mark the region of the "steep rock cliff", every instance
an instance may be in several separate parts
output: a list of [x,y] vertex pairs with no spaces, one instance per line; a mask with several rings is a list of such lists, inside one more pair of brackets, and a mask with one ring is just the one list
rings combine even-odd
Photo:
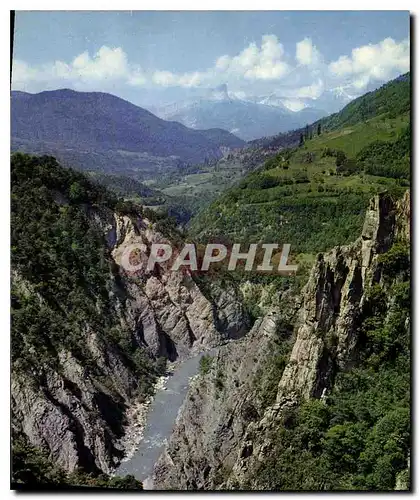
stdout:
[[[258,479],[248,483],[259,464],[266,460],[274,446],[271,432],[278,427],[285,412],[309,398],[323,399],[333,387],[336,374],[351,367],[358,355],[357,346],[361,316],[367,293],[371,286],[381,281],[382,265],[377,258],[389,249],[397,237],[409,239],[410,198],[408,192],[400,202],[395,202],[386,194],[375,196],[368,207],[362,234],[352,245],[334,248],[331,252],[319,255],[301,295],[257,321],[249,334],[239,342],[221,348],[217,357],[213,360],[210,373],[199,376],[191,387],[166,450],[155,466],[154,485],[155,489],[212,489],[259,488]],[[275,401],[267,407],[261,399],[261,388],[258,384],[258,377],[266,367],[265,360],[270,354],[275,340],[290,343],[292,347],[286,366],[279,369]]]
[[[80,466],[89,471],[109,472],[124,453],[120,443],[126,422],[126,410],[136,400],[145,396],[143,387],[139,385],[138,370],[113,339],[103,333],[97,323],[87,321],[84,330],[83,355],[90,360],[88,367],[77,354],[63,347],[56,353],[53,366],[34,367],[28,370],[12,370],[12,423],[14,432],[24,434],[30,443],[49,452],[51,459],[69,472]],[[124,337],[136,350],[145,353],[143,375],[152,379],[153,358],[164,357],[170,360],[181,359],[207,348],[218,344],[230,337],[236,338],[244,334],[248,326],[248,319],[240,304],[232,294],[225,294],[223,303],[217,305],[206,298],[189,274],[171,273],[165,264],[157,265],[153,271],[143,271],[130,276],[121,265],[121,258],[128,245],[142,243],[149,247],[152,242],[168,242],[151,221],[139,216],[118,214],[107,208],[85,206],[85,210],[91,225],[102,231],[111,269],[107,285],[107,291],[116,332],[119,338]],[[42,295],[36,291],[30,282],[21,276],[18,269],[13,269],[12,284],[21,294],[37,298],[39,306],[45,302]],[[61,195],[55,202],[64,207],[69,203],[65,196]]]

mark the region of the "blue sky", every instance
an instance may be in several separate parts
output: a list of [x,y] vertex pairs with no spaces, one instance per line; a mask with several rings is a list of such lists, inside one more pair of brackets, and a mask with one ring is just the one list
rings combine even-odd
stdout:
[[66,87],[78,90],[94,90],[110,92],[142,105],[154,105],[204,93],[207,89],[227,82],[230,92],[240,97],[274,93],[297,103],[317,98],[328,89],[343,89],[350,95],[359,95],[372,85],[379,84],[409,69],[409,15],[407,11],[347,11],[209,12],[16,12],[13,88],[31,92]]

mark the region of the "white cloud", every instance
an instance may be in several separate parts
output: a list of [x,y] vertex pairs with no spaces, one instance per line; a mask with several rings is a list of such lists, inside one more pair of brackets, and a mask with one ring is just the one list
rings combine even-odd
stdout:
[[247,94],[243,91],[239,90],[241,91],[231,92],[229,92],[229,96],[239,99],[244,100],[247,98]]
[[260,48],[254,43],[252,43],[237,55],[233,57],[225,55],[219,58],[216,62],[215,69],[221,71],[250,80],[275,80],[283,78],[289,72],[290,68],[284,58],[284,48],[275,35],[263,35]]
[[391,38],[387,38],[377,44],[371,44],[356,48],[352,50],[351,56],[342,56],[329,64],[329,71],[333,77],[344,80],[351,81],[352,86],[357,89],[363,89],[372,81],[384,81],[410,70],[410,48],[408,39],[402,41],[398,43]]
[[324,83],[321,79],[317,79],[319,80],[310,85],[298,88],[295,92],[295,96],[297,97],[315,100],[321,96],[324,91]]
[[225,71],[228,69],[230,62],[231,58],[227,55],[222,55],[224,56],[220,56],[216,61],[215,66],[216,70]]
[[177,80],[176,76],[172,73],[168,71],[157,71],[153,74],[152,78],[154,83],[158,85],[166,86],[170,86],[175,85]]
[[275,34],[262,35],[261,42],[253,42],[235,55],[223,54],[209,68],[182,73],[178,73],[159,68],[146,72],[139,64],[131,62],[122,48],[103,46],[92,55],[85,51],[67,62],[58,60],[42,65],[32,66],[21,60],[13,60],[13,88],[32,92],[67,86],[79,90],[121,91],[126,86],[135,87],[162,88],[175,87],[182,88],[215,87],[223,83],[228,84],[231,95],[240,98],[274,94],[290,108],[296,110],[319,98],[326,91],[334,89],[344,89],[347,94],[354,96],[361,95],[372,81],[385,81],[410,69],[409,40],[398,42],[389,37],[374,45],[367,45],[353,49],[350,55],[343,55],[328,64],[309,37],[296,43],[295,54],[288,55]]
[[81,88],[98,85],[99,82],[109,84],[117,82],[133,85],[145,84],[146,80],[145,76],[139,66],[130,67],[125,52],[120,48],[110,48],[103,45],[92,58],[87,51],[75,57],[70,64],[59,60],[49,64],[41,65],[37,67],[31,67],[23,61],[17,60],[13,61],[12,80],[13,88],[24,90],[33,83],[46,85],[48,87],[59,85],[73,85],[77,88]]
[[283,105],[293,112],[298,112],[305,108],[306,107],[305,103],[297,99],[286,99],[282,101]]
[[127,81],[128,85],[135,86],[142,86],[146,84],[147,83],[147,79],[144,73],[140,67],[136,67],[138,68],[134,68],[129,77]]
[[322,60],[321,54],[318,50],[313,44],[311,38],[306,38],[296,44],[296,59],[298,63],[304,66],[318,65]]
[[12,70],[13,84],[14,88],[21,88],[25,83],[35,79],[37,77],[37,73],[35,69],[31,68],[28,64],[23,61],[19,60],[13,60],[13,66]]
[[72,63],[72,70],[78,77],[97,80],[109,78],[126,78],[129,74],[129,70],[126,53],[120,48],[110,48],[106,46],[102,46],[92,59],[87,51],[81,54],[74,59]]
[[362,90],[366,88],[370,81],[370,79],[369,75],[364,75],[352,82],[351,85],[353,88],[358,90]]

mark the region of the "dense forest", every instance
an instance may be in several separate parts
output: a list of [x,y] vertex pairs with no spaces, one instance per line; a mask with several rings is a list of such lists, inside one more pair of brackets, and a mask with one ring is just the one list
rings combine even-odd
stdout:
[[385,190],[397,196],[401,195],[410,184],[410,159],[411,145],[410,122],[410,75],[408,74],[352,102],[339,113],[302,130],[301,145],[282,150],[244,178],[191,220],[191,233],[199,239],[222,238],[248,243],[255,241],[290,243],[295,254],[313,254],[352,241],[360,231],[367,202],[372,195]]
[[[410,415],[410,315],[411,311],[409,241],[400,240],[378,258],[378,266],[383,270],[380,284],[372,285],[368,291],[359,329],[358,358],[349,372],[338,372],[333,391],[325,400],[312,399],[285,413],[280,426],[271,437],[275,445],[269,459],[261,463],[253,478],[262,489],[275,490],[391,490],[400,485],[409,485]],[[274,403],[269,396],[276,394],[278,381],[284,368],[289,347],[280,338],[273,348],[272,360],[262,378],[266,405]]]
[[[192,221],[191,231],[198,238],[249,243],[255,241],[291,243],[295,259],[302,265],[312,261],[319,252],[354,241],[361,231],[368,201],[373,195],[385,191],[398,200],[410,185],[411,128],[410,119],[410,73],[354,101],[341,111],[302,130],[300,144],[282,150],[224,194]],[[410,247],[408,241],[399,240],[377,261],[382,274],[381,282],[368,288],[358,333],[357,359],[349,371],[338,373],[331,393],[324,399],[312,399],[286,412],[270,439],[274,446],[267,460],[262,461],[244,488],[257,484],[264,490],[388,490],[408,488],[410,483],[410,317],[411,307],[410,284]],[[258,396],[265,408],[274,404],[279,382],[290,355],[292,343],[280,335],[255,382]],[[276,278],[279,286],[295,288],[305,282]],[[238,280],[262,281],[260,277],[239,276]],[[250,307],[258,312],[258,297]]]
[[[219,241],[247,244],[258,242],[291,244],[293,260],[301,266],[297,277],[245,276],[255,284],[275,283],[277,295],[286,290],[298,293],[317,254],[354,241],[361,231],[369,198],[383,191],[398,199],[410,185],[411,172],[410,73],[350,103],[340,112],[287,136],[286,145],[275,154],[268,138],[253,145],[270,150],[270,157],[192,218],[187,232],[181,234],[176,225],[187,222],[201,200],[185,202],[185,198],[166,195],[131,178],[94,173],[89,176],[59,165],[53,157],[13,153],[11,160],[11,340],[12,370],[15,376],[23,374],[41,386],[47,370],[60,370],[58,351],[66,348],[91,374],[112,390],[113,381],[101,372],[85,345],[86,329],[93,329],[104,344],[111,344],[136,375],[137,394],[147,396],[166,366],[164,360],[154,358],[134,342],[130,332],[121,327],[112,296],[118,295],[121,284],[101,227],[93,222],[97,213],[108,210],[132,216],[145,216],[156,223],[156,228],[175,241],[185,237],[198,242]],[[397,483],[408,484],[408,464],[410,441],[410,242],[400,239],[377,260],[383,276],[379,284],[369,287],[358,332],[358,356],[349,372],[338,372],[333,389],[325,400],[312,399],[289,411],[272,436],[274,448],[271,458],[261,464],[254,479],[266,490],[392,490]],[[52,463],[46,451],[31,446],[21,432],[13,432],[13,482],[20,486],[38,484],[142,489],[142,485],[131,476],[120,478],[78,470],[70,474]],[[278,382],[290,354],[291,344],[279,339],[267,361],[266,372],[256,382],[265,407],[273,403]],[[246,277],[239,271],[216,278],[240,288]],[[244,299],[244,304],[253,319],[261,315],[257,299]],[[204,293],[213,277],[194,276]],[[209,358],[203,357],[200,368],[203,375],[209,370]]]
[[[117,282],[111,278],[115,273],[103,233],[91,220],[93,211],[111,208],[116,211],[129,212],[140,208],[122,201],[82,174],[60,166],[52,157],[35,157],[17,153],[12,156],[11,167],[11,252],[12,274],[11,299],[11,352],[14,377],[21,373],[30,378],[41,387],[48,370],[60,370],[58,352],[65,348],[84,366],[85,370],[112,390],[113,381],[101,372],[90,351],[85,348],[87,330],[92,329],[100,335],[100,342],[112,344],[119,354],[137,375],[137,390],[139,394],[148,395],[163,366],[135,344],[129,333],[121,327],[111,296]],[[94,479],[80,474],[67,477],[60,469],[49,465],[43,452],[31,450],[18,432],[14,435],[13,480],[19,483],[32,482],[47,477],[49,483],[56,481],[74,484],[97,484],[107,478]],[[115,479],[108,484],[116,486],[119,480]]]

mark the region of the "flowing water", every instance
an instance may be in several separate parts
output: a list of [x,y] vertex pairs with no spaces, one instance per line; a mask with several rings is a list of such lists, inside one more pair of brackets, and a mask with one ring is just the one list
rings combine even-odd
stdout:
[[124,476],[130,474],[142,482],[145,489],[152,488],[151,478],[154,465],[162,452],[166,442],[171,434],[178,412],[185,398],[190,378],[198,373],[200,360],[203,355],[214,355],[216,348],[183,361],[167,379],[166,387],[157,391],[150,406],[144,431],[144,435],[137,450],[130,460],[121,463],[115,472],[117,475]]

